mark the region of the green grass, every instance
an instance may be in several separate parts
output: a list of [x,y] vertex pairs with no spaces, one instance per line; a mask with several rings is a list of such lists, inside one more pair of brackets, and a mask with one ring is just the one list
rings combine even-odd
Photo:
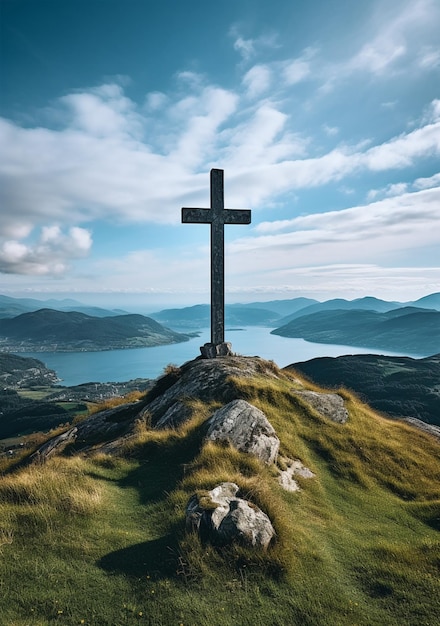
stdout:
[[32,400],[43,400],[49,395],[53,394],[54,390],[53,387],[40,387],[32,389],[20,389],[16,391],[20,397]]
[[[439,564],[440,471],[439,444],[427,435],[399,423],[383,419],[345,392],[351,418],[345,426],[323,419],[294,395],[295,380],[287,375],[280,380],[263,378],[234,380],[238,397],[246,398],[265,412],[281,439],[281,453],[299,459],[317,474],[315,479],[302,480],[300,493],[285,493],[277,483],[274,470],[229,447],[204,443],[205,419],[215,407],[193,402],[193,420],[178,431],[156,432],[140,423],[136,437],[125,447],[122,457],[56,458],[44,464],[4,475],[0,480],[0,623],[10,626],[77,625],[110,626],[142,624],[199,626],[213,625],[392,626],[437,624],[440,610]],[[210,489],[223,479],[237,482],[242,493],[270,515],[277,533],[277,542],[263,555],[236,546],[221,550],[200,542],[197,536],[184,532],[184,509],[189,496],[199,490]]]

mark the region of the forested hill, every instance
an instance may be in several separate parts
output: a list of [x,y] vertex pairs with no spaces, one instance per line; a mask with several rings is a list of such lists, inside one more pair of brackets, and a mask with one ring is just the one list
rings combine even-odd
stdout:
[[58,383],[59,379],[55,371],[47,368],[41,361],[31,358],[26,358],[7,353],[0,353],[0,385],[4,388],[21,388],[33,386],[51,386]]
[[62,312],[49,309],[41,309],[37,311],[21,314],[13,319],[0,319],[0,346],[14,352],[27,351],[39,352],[50,351],[89,351],[153,346],[187,341],[189,337],[171,330],[152,319],[143,315],[131,314],[107,317],[95,317],[77,312]]
[[414,307],[404,307],[383,313],[364,310],[340,310],[324,311],[303,316],[293,320],[281,327],[276,329],[271,333],[287,337],[299,337],[312,342],[347,345],[370,348],[374,350],[382,350],[407,353],[417,356],[430,356],[440,352],[440,311],[421,309]]

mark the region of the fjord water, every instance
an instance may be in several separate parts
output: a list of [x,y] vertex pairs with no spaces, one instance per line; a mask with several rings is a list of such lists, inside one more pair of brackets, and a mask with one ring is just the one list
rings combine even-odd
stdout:
[[[27,353],[22,355],[36,358],[44,362],[46,366],[56,371],[64,386],[72,386],[87,382],[122,382],[137,378],[156,378],[161,375],[168,364],[180,365],[200,355],[199,347],[210,340],[210,329],[201,330],[200,336],[183,343],[155,347],[95,352],[61,353],[62,352]],[[252,326],[237,330],[225,330],[225,340],[231,342],[233,351],[243,356],[258,356],[273,361],[280,367],[317,357],[355,354],[378,353],[378,350],[337,345],[311,343],[299,338],[288,338],[270,334],[270,328]],[[385,355],[397,354],[389,351],[379,351]]]

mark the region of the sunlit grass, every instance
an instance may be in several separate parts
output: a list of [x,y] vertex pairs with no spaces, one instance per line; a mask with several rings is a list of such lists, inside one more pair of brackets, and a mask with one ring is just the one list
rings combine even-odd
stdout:
[[[192,419],[180,428],[161,432],[151,429],[147,419],[139,422],[117,458],[101,453],[91,457],[53,458],[43,465],[34,465],[0,476],[0,623],[38,626],[58,623],[103,626],[142,624],[167,625],[314,625],[370,626],[435,624],[440,610],[438,568],[440,563],[439,522],[440,447],[433,438],[408,426],[379,417],[349,393],[342,391],[351,415],[345,426],[321,417],[294,394],[300,383],[299,376],[279,374],[279,378],[234,379],[237,396],[248,400],[264,411],[280,437],[282,455],[299,459],[316,474],[316,478],[299,480],[302,491],[287,494],[278,484],[275,470],[234,448],[205,441],[206,420],[218,406],[191,401]],[[269,514],[276,531],[276,541],[263,554],[239,547],[221,549],[202,543],[196,535],[185,533],[184,509],[189,498],[197,490],[209,490],[222,481],[237,482],[241,494]]]

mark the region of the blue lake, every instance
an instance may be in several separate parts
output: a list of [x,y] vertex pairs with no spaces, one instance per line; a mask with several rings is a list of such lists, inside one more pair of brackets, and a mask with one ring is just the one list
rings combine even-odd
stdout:
[[[97,352],[61,353],[28,353],[20,355],[34,357],[44,362],[49,368],[54,369],[62,380],[62,385],[71,386],[87,382],[122,382],[137,378],[158,378],[168,364],[180,365],[200,355],[199,347],[210,340],[210,331],[207,327],[198,337],[183,343],[155,347]],[[238,330],[226,330],[225,339],[231,342],[233,351],[244,356],[258,356],[273,361],[280,367],[317,357],[353,354],[378,353],[374,350],[337,345],[309,343],[302,339],[282,337],[270,334],[270,328],[253,326]],[[380,351],[381,354],[392,355],[397,353]]]

